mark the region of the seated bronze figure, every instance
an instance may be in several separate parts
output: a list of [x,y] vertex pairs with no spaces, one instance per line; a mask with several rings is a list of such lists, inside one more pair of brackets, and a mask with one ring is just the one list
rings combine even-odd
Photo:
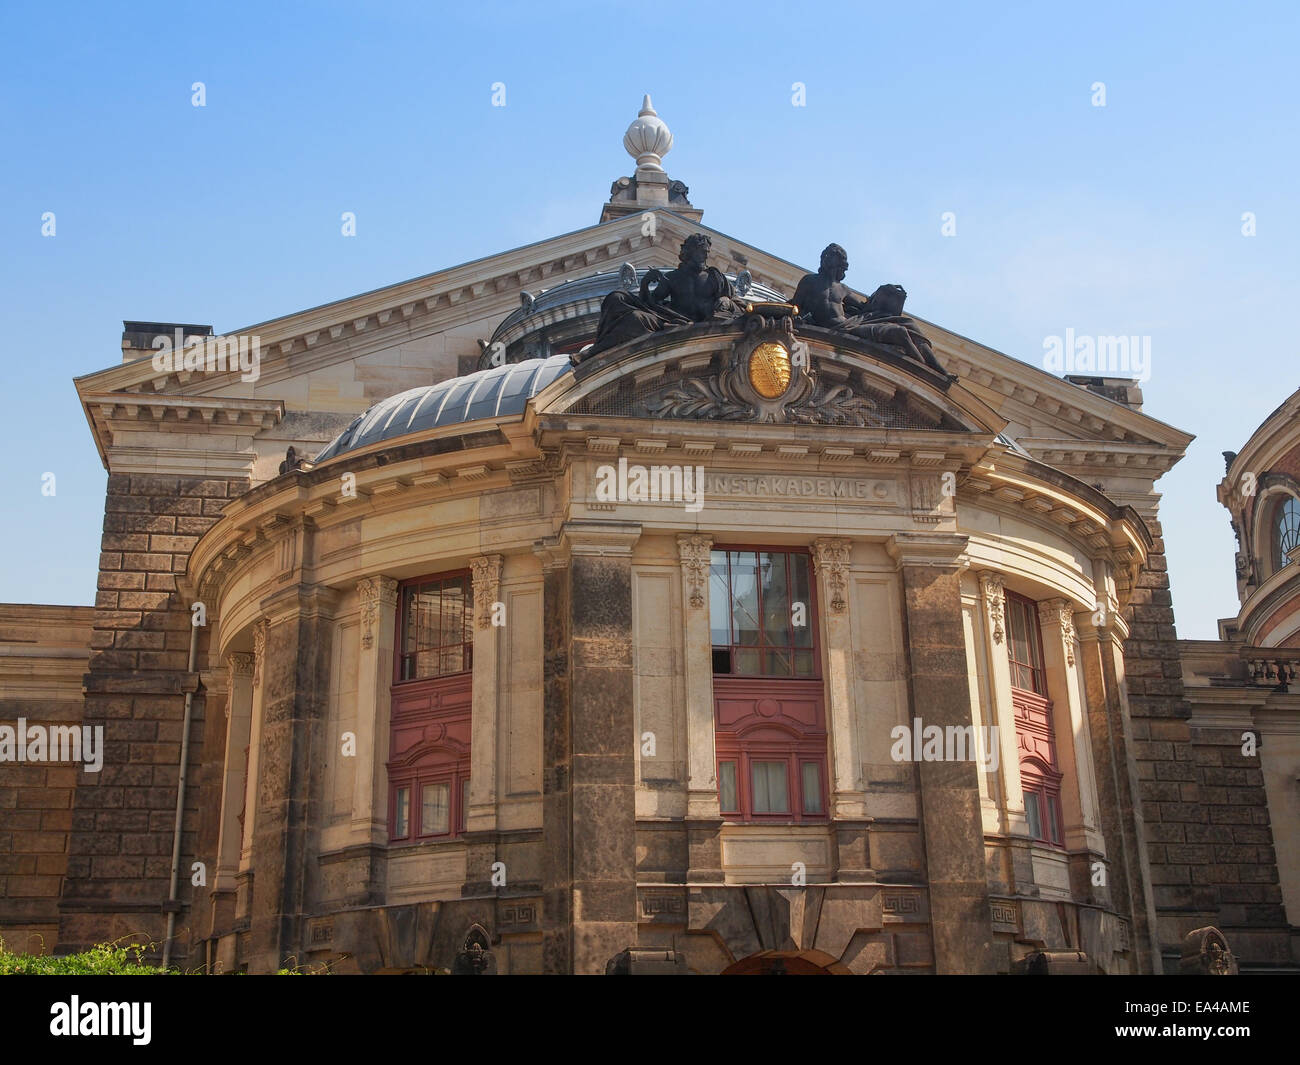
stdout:
[[798,285],[793,300],[800,310],[800,318],[820,327],[842,331],[877,343],[925,365],[945,376],[949,376],[934,355],[930,344],[911,318],[901,314],[907,292],[899,285],[882,285],[867,299],[862,299],[841,283],[847,272],[848,258],[844,249],[833,242],[822,251],[819,273],[805,275]]
[[666,273],[656,268],[649,269],[642,278],[639,294],[616,289],[603,300],[595,343],[581,355],[584,359],[620,344],[666,329],[713,320],[725,320],[743,313],[743,306],[736,296],[730,282],[721,271],[707,263],[711,242],[706,234],[692,234],[680,246],[678,267]]

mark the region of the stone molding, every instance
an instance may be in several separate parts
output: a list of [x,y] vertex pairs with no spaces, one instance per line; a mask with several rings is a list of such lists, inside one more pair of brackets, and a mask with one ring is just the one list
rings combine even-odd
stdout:
[[706,536],[696,535],[679,535],[677,540],[683,573],[689,592],[689,604],[692,609],[700,609],[706,606],[707,600],[706,592],[708,580],[712,545],[712,539]]
[[1002,575],[992,571],[984,571],[979,574],[980,585],[991,627],[991,634],[994,644],[1000,644],[1004,638],[1005,585]]

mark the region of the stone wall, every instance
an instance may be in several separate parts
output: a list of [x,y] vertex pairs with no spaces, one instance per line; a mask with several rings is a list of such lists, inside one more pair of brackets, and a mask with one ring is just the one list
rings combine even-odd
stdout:
[[1208,925],[1220,926],[1241,963],[1284,961],[1289,950],[1259,759],[1241,755],[1241,735],[1226,736],[1219,730],[1193,730],[1189,723],[1192,711],[1186,696],[1160,524],[1149,520],[1155,544],[1133,593],[1124,658],[1145,841],[1155,907],[1158,943],[1168,969],[1186,932]]
[[[50,953],[58,943],[58,899],[66,869],[73,791],[86,772],[74,762],[0,762],[0,936],[7,949],[18,952]],[[29,726],[79,725],[82,717],[81,681],[94,610],[89,607],[16,605],[0,604],[0,725],[17,729],[20,718]]]
[[[109,476],[90,655],[85,681],[85,722],[105,729],[105,765],[93,779],[80,778],[73,801],[66,877],[60,903],[60,949],[74,950],[125,936],[150,942],[160,954],[165,931],[174,820],[186,692],[196,690],[198,675],[187,672],[191,625],[190,604],[182,599],[176,584],[200,535],[215,522],[229,499],[247,489],[246,481],[115,473]],[[198,840],[203,757],[213,754],[204,731],[207,721],[220,709],[199,695],[193,699],[185,812],[182,834],[180,896],[183,907],[192,900],[191,864],[203,859]],[[178,915],[173,961],[189,968],[203,960],[189,957],[194,915],[183,908]],[[206,654],[210,628],[200,627],[199,660]]]

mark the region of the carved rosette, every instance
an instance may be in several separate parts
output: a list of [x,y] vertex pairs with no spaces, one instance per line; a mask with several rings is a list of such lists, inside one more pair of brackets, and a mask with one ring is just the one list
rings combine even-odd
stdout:
[[503,564],[503,557],[499,555],[477,557],[471,560],[471,567],[477,624],[478,629],[486,629],[491,627],[493,607],[498,598],[500,577]]
[[812,543],[812,554],[815,572],[825,577],[827,587],[829,591],[829,606],[832,613],[843,613],[847,606],[847,582],[851,541],[843,538],[819,538]]
[[1000,644],[1004,638],[1005,587],[1002,575],[989,571],[980,574],[980,585],[991,628],[994,644]]
[[383,576],[377,576],[363,579],[356,584],[360,602],[360,615],[362,634],[361,640],[363,648],[372,649],[382,611],[395,608],[397,599],[397,580]]
[[706,601],[706,590],[710,565],[712,540],[708,537],[696,535],[684,535],[677,537],[682,568],[689,590],[689,604],[694,609],[704,608]]
[[254,650],[253,686],[257,688],[261,684],[263,673],[268,624],[266,620],[262,619],[255,624],[253,636],[254,640]]
[[1074,646],[1076,635],[1075,631],[1072,606],[1066,601],[1058,598],[1039,602],[1038,606],[1040,622],[1045,626],[1059,625],[1063,648],[1068,666],[1074,666],[1075,662]]

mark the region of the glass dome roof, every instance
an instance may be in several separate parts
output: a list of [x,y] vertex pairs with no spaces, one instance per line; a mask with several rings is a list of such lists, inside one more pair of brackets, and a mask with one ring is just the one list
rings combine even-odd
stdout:
[[529,399],[573,368],[568,354],[508,364],[406,391],[380,401],[356,419],[314,458],[314,463],[321,463],[349,451],[360,449],[381,441],[452,424],[522,414]]

